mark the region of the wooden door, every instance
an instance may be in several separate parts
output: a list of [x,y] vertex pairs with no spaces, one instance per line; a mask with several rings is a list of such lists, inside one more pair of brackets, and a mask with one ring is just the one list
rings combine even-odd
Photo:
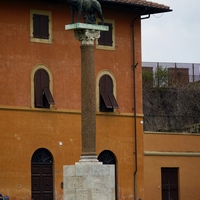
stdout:
[[33,164],[32,167],[32,200],[53,200],[53,186],[52,169],[52,165],[46,164]]
[[161,169],[162,181],[162,200],[178,200],[178,168],[163,168]]

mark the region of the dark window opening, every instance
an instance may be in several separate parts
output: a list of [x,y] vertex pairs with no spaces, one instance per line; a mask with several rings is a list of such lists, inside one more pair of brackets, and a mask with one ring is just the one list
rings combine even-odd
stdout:
[[43,69],[40,69],[35,72],[34,80],[34,84],[35,100],[35,107],[42,108],[49,108],[50,106],[55,104],[53,97],[50,90],[49,89],[49,76],[47,72]]
[[[104,23],[104,25],[109,27],[109,31],[102,31],[100,34],[100,38],[98,40],[98,44],[100,45],[109,46],[113,46],[113,39],[112,30],[113,28],[111,23]],[[103,24],[99,22],[98,24],[100,25]]]
[[37,150],[36,150],[33,155],[31,161],[33,163],[39,164],[43,164],[47,163],[45,164],[51,163],[53,162],[51,153],[46,149],[45,148],[41,148]]
[[49,16],[45,15],[35,14],[33,14],[33,37],[36,38],[45,39],[49,39]]
[[103,75],[100,80],[99,89],[100,106],[100,111],[105,112],[113,112],[113,110],[118,108],[118,104],[113,94],[113,82],[110,76],[108,75]]
[[116,164],[116,160],[115,156],[112,152],[108,150],[105,150],[103,151],[99,154],[98,159],[100,162],[103,162],[103,164],[109,164],[107,165],[111,164],[115,164],[114,165]]
[[43,88],[44,94],[49,104],[53,105],[54,103],[53,97],[49,89],[50,88]]

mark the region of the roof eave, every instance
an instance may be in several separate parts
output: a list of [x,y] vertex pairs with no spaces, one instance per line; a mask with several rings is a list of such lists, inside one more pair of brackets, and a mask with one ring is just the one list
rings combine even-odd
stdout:
[[[150,7],[152,8],[146,7],[146,12],[145,10],[141,15],[154,14],[156,14],[168,12],[172,12],[174,10],[170,9],[166,9],[158,8],[154,8]],[[145,7],[143,7],[143,11],[145,8]]]
[[100,2],[100,3],[104,4],[117,5],[115,6],[119,5],[125,7],[123,8],[128,8],[135,11],[136,12],[141,13],[141,15],[155,14],[167,12],[171,12],[173,10],[171,9],[170,8],[170,7],[162,5],[163,4],[154,4],[157,6],[150,6],[149,4],[145,5],[141,4],[136,4],[129,2],[131,1],[126,1],[110,0],[99,0]]

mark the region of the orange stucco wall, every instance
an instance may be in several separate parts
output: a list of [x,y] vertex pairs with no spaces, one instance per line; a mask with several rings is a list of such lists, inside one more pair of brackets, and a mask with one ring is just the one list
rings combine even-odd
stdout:
[[[50,70],[53,77],[53,88],[56,109],[80,109],[80,61],[80,43],[75,39],[72,31],[65,31],[64,26],[71,21],[69,5],[65,4],[61,6],[52,5],[52,7],[44,3],[25,3],[22,1],[12,3],[12,8],[9,3],[2,3],[2,10],[0,14],[1,20],[0,26],[1,32],[0,42],[2,46],[0,56],[1,63],[0,84],[0,90],[2,94],[1,99],[1,105],[21,106],[30,107],[30,73],[37,64],[45,64]],[[132,47],[132,36],[131,21],[134,17],[133,13],[125,11],[121,11],[119,16],[116,11],[105,10],[104,19],[111,19],[115,20],[115,24],[116,50],[111,51],[95,49],[95,60],[96,74],[105,69],[110,70],[116,78],[117,84],[117,98],[120,105],[119,112],[123,112],[133,113],[133,98]],[[43,10],[52,11],[53,44],[46,44],[30,42],[30,9]],[[140,23],[136,21],[135,32],[135,49],[137,49],[135,63],[139,63],[137,69],[137,112],[142,114],[141,89],[141,46]],[[9,82],[14,84],[5,84]],[[23,79],[23,84],[21,84]]]
[[[63,182],[63,165],[71,165],[80,160],[81,148],[81,116],[80,112],[81,104],[81,97],[80,84],[81,80],[80,57],[80,43],[74,39],[73,32],[64,30],[64,26],[70,23],[70,10],[67,3],[57,4],[50,4],[41,1],[9,0],[1,3],[0,22],[1,35],[0,40],[1,45],[0,52],[0,132],[1,135],[0,156],[1,163],[0,168],[0,193],[9,195],[11,200],[31,200],[31,158],[34,152],[39,148],[46,148],[52,153],[54,160],[53,166],[54,180],[54,193],[55,199],[62,199],[63,192],[61,186],[61,182]],[[135,163],[135,153],[134,120],[133,115],[134,107],[133,78],[132,33],[131,24],[135,14],[129,11],[118,10],[113,8],[111,12],[110,7],[103,7],[103,11],[105,19],[111,19],[115,21],[115,50],[105,50],[95,49],[95,61],[96,77],[100,71],[105,69],[110,71],[115,76],[116,82],[116,97],[120,108],[113,113],[109,114],[97,112],[96,120],[97,124],[96,142],[97,154],[106,149],[110,150],[116,155],[117,167],[118,199],[133,199],[134,191],[134,182],[133,175],[136,168]],[[142,123],[141,60],[141,44],[140,21],[139,19],[135,21],[134,31],[135,39],[135,59],[134,63],[139,63],[136,69],[137,129],[137,153],[138,169],[136,174],[137,182],[137,196],[143,199],[144,180],[143,175],[143,134]],[[31,107],[31,74],[34,68],[37,64],[42,64],[48,68],[53,78],[53,96],[56,104],[50,109],[39,109]],[[52,29],[53,39],[52,44],[46,44],[30,42],[30,9],[52,11]],[[58,144],[62,141],[62,145]]]
[[[63,176],[63,165],[73,165],[74,163],[79,161],[81,152],[81,138],[80,113],[76,112],[66,112],[58,111],[54,112],[50,111],[43,111],[24,109],[4,109],[0,109],[0,118],[5,120],[0,121],[1,133],[1,144],[0,148],[2,165],[0,165],[0,173],[2,181],[0,183],[0,187],[2,192],[9,195],[13,200],[18,199],[31,199],[31,158],[35,150],[39,148],[47,148],[52,154],[54,159],[53,163],[54,173],[54,191],[55,199],[61,199],[62,195],[61,183]],[[133,140],[133,117],[128,115],[126,116],[111,116],[97,115],[97,138],[96,142],[97,150],[97,155],[102,151],[106,149],[110,150],[116,155],[117,161],[117,178],[119,199],[133,199],[133,189],[134,185],[133,178],[133,172],[135,169],[135,162]],[[138,177],[138,195],[143,196],[143,166],[140,166],[144,163],[139,158]],[[142,126],[139,118],[137,123],[138,129],[138,135],[142,135]],[[62,141],[62,145],[58,144]],[[109,125],[113,122],[112,126]]]
[[178,174],[178,188],[179,200],[195,199],[199,199],[200,195],[198,190],[200,182],[200,176],[199,172],[200,164],[200,148],[199,144],[200,140],[199,134],[167,133],[151,133],[149,132],[144,134],[144,153],[145,155],[144,160],[145,200],[160,200],[162,196],[161,173],[161,167],[175,167],[179,169]]

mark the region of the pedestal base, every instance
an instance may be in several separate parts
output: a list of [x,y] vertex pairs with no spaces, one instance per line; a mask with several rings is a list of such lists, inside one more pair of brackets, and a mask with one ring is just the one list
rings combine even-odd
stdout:
[[73,165],[68,166],[64,166],[63,170],[64,172],[64,200],[115,200],[115,172],[114,165],[104,165],[96,160],[95,159],[81,158],[81,160]]

